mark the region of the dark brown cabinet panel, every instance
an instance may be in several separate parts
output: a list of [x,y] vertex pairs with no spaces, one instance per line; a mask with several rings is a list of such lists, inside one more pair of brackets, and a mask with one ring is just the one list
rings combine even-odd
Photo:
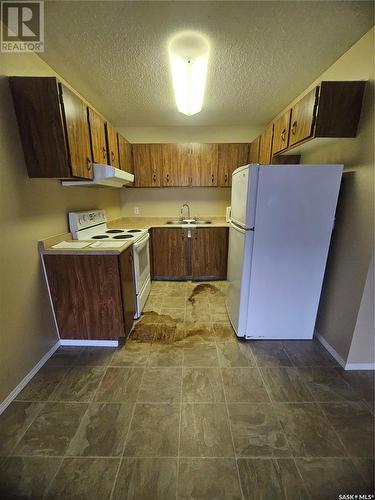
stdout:
[[93,162],[98,163],[105,164],[109,164],[109,160],[108,156],[106,140],[105,121],[92,109],[88,107],[88,115],[90,131],[91,144],[92,152],[92,156]]
[[291,119],[289,143],[290,146],[312,137],[314,130],[314,123],[317,100],[318,92],[318,87],[316,87],[293,106],[291,113]]
[[191,253],[192,279],[226,279],[227,275],[228,238],[228,228],[224,227],[217,227],[215,228],[196,228],[192,230],[192,248]]
[[92,172],[90,144],[86,105],[75,93],[60,84],[55,77],[11,77],[9,81],[12,94],[28,173],[29,177],[60,178],[70,178],[75,177],[92,179]]
[[153,275],[154,279],[185,279],[190,275],[189,256],[189,240],[188,236],[190,230],[181,228],[152,228],[152,243]]
[[124,336],[131,326],[130,314],[134,307],[134,284],[131,288],[129,267],[130,261],[126,252],[121,257],[110,255],[44,255],[44,261],[55,314],[59,330],[60,339],[115,339]]
[[249,147],[248,143],[220,143],[218,146],[218,178],[219,180],[218,185],[222,187],[230,187],[232,180],[232,174],[235,169],[248,163]]
[[64,110],[64,116],[66,127],[66,131],[70,160],[70,166],[73,176],[91,179],[93,175],[91,161],[91,152],[89,130],[87,115],[87,106],[76,93],[61,84],[62,105]]
[[133,144],[132,147],[135,182],[135,187],[160,187],[163,167],[163,154],[161,144]]
[[250,143],[249,150],[249,160],[248,158],[249,163],[259,163],[259,147],[260,137],[258,137]]
[[191,178],[192,180],[191,185],[201,187],[217,187],[218,183],[218,144],[210,143],[193,143],[191,146]]
[[119,169],[119,158],[117,138],[117,133],[113,126],[110,123],[106,122],[107,144],[107,148],[109,155],[109,159],[108,164],[109,164]]
[[125,139],[122,135],[118,134],[119,159],[120,169],[130,173],[134,173],[133,165],[132,150],[131,144]]
[[133,264],[133,253],[131,247],[120,254],[119,258],[120,274],[123,307],[125,336],[127,336],[130,332],[133,326],[136,309],[134,277]]
[[163,155],[163,187],[182,187],[191,185],[191,144],[161,144]]
[[273,137],[273,125],[270,125],[262,134],[260,137],[259,156],[259,164],[270,164],[271,162],[272,143]]
[[288,110],[274,122],[273,138],[272,145],[272,155],[279,153],[288,147],[290,122],[291,110]]

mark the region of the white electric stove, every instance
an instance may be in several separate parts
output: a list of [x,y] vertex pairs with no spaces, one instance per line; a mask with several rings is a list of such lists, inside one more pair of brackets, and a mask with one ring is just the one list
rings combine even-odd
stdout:
[[89,210],[91,211],[69,212],[69,227],[73,239],[78,240],[120,241],[132,241],[132,246],[136,297],[136,312],[135,319],[139,318],[151,289],[150,266],[149,241],[149,234],[147,229],[121,228],[108,228],[107,223],[106,215],[104,210]]

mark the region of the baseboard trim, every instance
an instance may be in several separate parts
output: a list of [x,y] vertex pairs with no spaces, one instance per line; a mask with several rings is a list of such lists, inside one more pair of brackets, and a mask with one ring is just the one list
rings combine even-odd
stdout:
[[57,341],[54,345],[40,360],[21,381],[11,392],[0,404],[0,416],[10,404],[27,384],[35,375],[42,367],[54,353],[60,345],[60,341]]
[[96,347],[118,347],[119,343],[118,341],[114,340],[87,340],[67,339],[60,339],[60,345],[63,346],[82,346],[91,347],[89,346]]
[[320,342],[323,346],[333,357],[345,370],[346,362],[337,352],[320,334],[315,331],[314,337]]
[[357,371],[364,370],[375,371],[375,363],[347,363],[345,366],[345,370],[349,371],[354,370],[359,370]]

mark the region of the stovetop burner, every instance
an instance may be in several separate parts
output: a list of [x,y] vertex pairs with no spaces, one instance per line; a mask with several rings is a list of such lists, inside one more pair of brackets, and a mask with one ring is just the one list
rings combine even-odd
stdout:
[[91,237],[93,238],[91,239],[105,239],[110,237],[107,235],[96,235]]
[[107,230],[106,233],[111,233],[109,234],[116,233],[123,233],[124,231],[120,229],[109,229],[111,230]]
[[133,235],[125,234],[121,235],[117,235],[112,238],[114,239],[130,239],[134,237]]
[[135,233],[142,232],[142,230],[140,229],[132,229],[127,231],[130,233]]

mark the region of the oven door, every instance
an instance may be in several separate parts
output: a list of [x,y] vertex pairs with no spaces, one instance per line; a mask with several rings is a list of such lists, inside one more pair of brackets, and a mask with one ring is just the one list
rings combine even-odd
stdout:
[[150,264],[149,241],[150,237],[148,233],[145,236],[138,240],[133,244],[133,250],[134,264],[135,278],[136,294],[138,295],[150,280]]

